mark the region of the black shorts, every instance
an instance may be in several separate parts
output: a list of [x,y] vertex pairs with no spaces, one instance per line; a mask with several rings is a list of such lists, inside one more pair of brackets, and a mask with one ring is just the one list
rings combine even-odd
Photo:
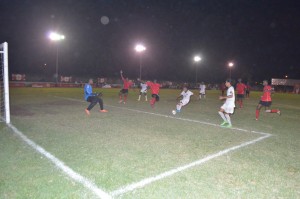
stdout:
[[159,101],[160,97],[159,99],[159,95],[155,94],[152,94],[152,98],[156,98],[156,101]]
[[266,107],[270,107],[272,103],[272,101],[262,101],[260,100],[259,104]]
[[124,94],[128,94],[128,89],[122,89],[121,88],[120,93]]
[[244,94],[237,94],[237,99],[243,99],[244,98]]
[[249,94],[251,92],[248,90],[246,90],[246,94]]

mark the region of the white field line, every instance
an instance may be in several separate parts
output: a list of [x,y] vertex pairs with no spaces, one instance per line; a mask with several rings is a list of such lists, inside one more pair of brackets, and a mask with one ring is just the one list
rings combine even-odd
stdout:
[[[262,132],[252,131],[244,129],[238,128],[231,128],[232,130],[236,130],[238,131],[258,134],[262,135],[262,136],[253,140],[242,143],[239,145],[234,146],[223,150],[213,154],[206,156],[206,157],[188,164],[184,165],[162,173],[158,175],[152,177],[146,178],[138,182],[127,185],[120,188],[110,193],[113,197],[115,197],[137,189],[142,188],[156,181],[161,180],[165,178],[193,167],[201,165],[215,158],[219,157],[236,150],[240,149],[249,145],[254,144],[267,138],[273,135],[271,134]],[[124,107],[110,105],[106,105],[106,106],[132,111],[134,112],[148,114],[162,117],[180,120],[208,125],[223,128],[219,126],[219,125],[202,121],[188,119],[170,116],[156,113],[137,110]],[[56,97],[78,102],[83,102],[85,101],[69,98],[56,96]]]
[[[185,121],[196,123],[205,124],[203,125],[208,125],[221,128],[225,128],[217,124],[207,122],[203,121],[196,120],[184,118],[171,116],[169,115],[165,115],[157,113],[142,111],[134,109],[133,109],[122,107],[110,105],[105,105],[110,107],[117,108],[127,110],[140,113],[148,114],[162,117],[174,119]],[[269,133],[260,132],[247,130],[245,129],[233,127],[229,129],[234,130],[245,132],[258,134],[265,135],[269,135]]]
[[213,154],[206,156],[206,157],[191,163],[173,169],[162,173],[158,175],[144,179],[138,182],[136,182],[120,188],[110,193],[113,197],[121,195],[134,190],[137,189],[142,188],[156,181],[161,180],[177,173],[205,163],[213,159],[224,155],[231,152],[255,143],[267,138],[271,136],[271,134],[267,134],[265,135],[260,137],[256,139],[246,142],[243,143],[239,145],[228,148]]
[[72,179],[77,182],[81,184],[85,187],[91,191],[97,196],[102,199],[112,199],[111,195],[110,195],[99,188],[92,182],[78,173],[73,170],[69,167],[63,162],[50,153],[48,152],[43,148],[28,138],[20,131],[14,126],[11,124],[7,124],[13,131],[16,135],[17,135],[25,142],[35,150],[41,154],[54,164],[55,166]]
[[[166,115],[157,113],[150,112],[138,110],[124,107],[109,105],[105,104],[105,106],[121,109],[126,110],[132,111],[134,112],[148,114],[163,117],[168,118],[185,121],[196,123],[205,124],[203,125],[208,125],[221,128],[224,128],[220,126],[220,125],[203,121],[196,120],[184,118],[176,117],[170,115]],[[264,135],[271,135],[268,133],[260,132],[249,130],[244,129],[240,128],[232,127],[234,128],[230,128],[230,129],[239,131],[244,132],[259,134]],[[71,98],[55,96],[54,97],[58,98],[67,99],[65,100],[80,102],[85,103],[85,101]]]

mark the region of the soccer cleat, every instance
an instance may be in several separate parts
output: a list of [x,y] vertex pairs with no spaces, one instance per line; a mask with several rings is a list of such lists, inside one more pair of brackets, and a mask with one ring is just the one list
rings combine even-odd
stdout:
[[180,110],[176,110],[177,113],[180,113]]
[[123,103],[124,104],[126,104],[125,100]]
[[103,113],[107,113],[108,111],[104,109],[102,110],[98,110]]
[[120,100],[119,103],[122,103],[123,101],[124,100]]
[[140,101],[140,99],[136,100],[139,101]]
[[229,123],[225,121],[221,124],[220,125],[220,126],[224,126],[228,124]]
[[88,117],[90,115],[90,111],[87,109],[85,109],[85,112]]
[[277,113],[280,117],[281,115],[281,111],[279,110],[278,109]]
[[226,123],[228,124],[223,126],[227,128],[232,128],[232,125],[228,123]]

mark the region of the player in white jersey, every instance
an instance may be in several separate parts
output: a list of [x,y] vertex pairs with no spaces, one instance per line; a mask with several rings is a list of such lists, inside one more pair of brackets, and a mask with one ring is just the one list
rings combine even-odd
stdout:
[[220,96],[219,99],[221,100],[226,99],[225,103],[222,105],[218,113],[220,113],[219,114],[223,120],[223,123],[220,125],[223,127],[231,128],[232,126],[230,115],[234,113],[235,103],[235,92],[233,87],[231,84],[232,80],[231,79],[227,79],[229,80],[226,80],[225,84],[228,89],[227,90],[227,95],[225,96]]
[[206,86],[203,81],[202,83],[201,81],[199,88],[199,99],[205,98],[204,99],[206,98]]
[[145,101],[147,101],[147,89],[148,87],[146,83],[142,83],[140,84],[141,88],[138,100],[139,102],[141,100],[141,96],[144,95],[145,97]]
[[182,107],[188,104],[190,100],[190,98],[193,94],[189,89],[188,91],[187,87],[183,87],[183,90],[180,95],[177,99],[182,98],[179,102],[176,107],[176,111],[179,112],[180,112]]

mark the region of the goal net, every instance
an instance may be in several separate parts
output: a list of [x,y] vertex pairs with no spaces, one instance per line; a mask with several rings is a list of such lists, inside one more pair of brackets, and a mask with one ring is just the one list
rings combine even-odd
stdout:
[[5,43],[0,44],[0,65],[1,69],[0,74],[0,112],[1,110],[0,121],[3,122],[10,123],[10,113],[9,94],[9,82],[8,63],[8,45],[5,41]]

